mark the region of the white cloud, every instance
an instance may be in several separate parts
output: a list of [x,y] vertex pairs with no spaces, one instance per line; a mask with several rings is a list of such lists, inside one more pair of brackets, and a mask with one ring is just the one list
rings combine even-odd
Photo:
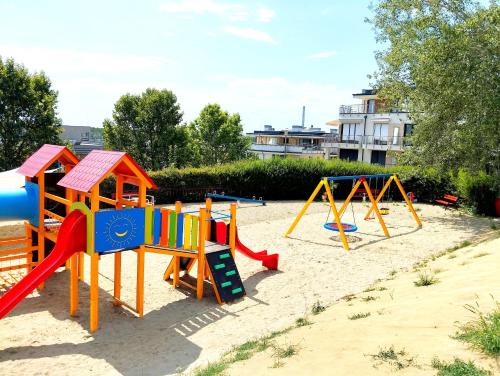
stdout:
[[271,9],[263,7],[261,7],[257,9],[257,20],[260,22],[267,23],[271,21],[274,17],[275,16],[275,12]]
[[195,14],[202,15],[207,14],[211,14],[219,16],[231,21],[246,21],[253,18],[259,22],[269,22],[275,17],[275,12],[271,9],[262,6],[256,9],[243,4],[231,2],[222,2],[215,0],[172,0],[160,5],[160,10],[169,13],[182,14],[180,15]]
[[250,28],[242,28],[230,26],[226,26],[221,29],[225,32],[241,38],[248,39],[270,43],[276,43],[272,36],[267,33],[263,31]]
[[181,0],[179,1],[170,1],[160,6],[160,10],[170,13],[177,13],[181,14],[185,13],[204,14],[214,14],[222,16],[227,16],[230,20],[241,21],[246,20],[248,16],[248,10],[246,6],[239,4],[223,3],[212,0]]
[[310,59],[323,59],[332,57],[337,55],[339,53],[336,51],[325,51],[323,52],[315,53],[308,56],[307,58]]
[[18,62],[23,64],[30,70],[43,70],[49,73],[53,72],[62,73],[119,73],[135,71],[159,71],[163,65],[172,63],[171,60],[161,57],[124,54],[117,54],[92,52],[70,49],[61,49],[38,47],[19,47],[7,45],[0,45],[0,54],[4,57],[12,57]]

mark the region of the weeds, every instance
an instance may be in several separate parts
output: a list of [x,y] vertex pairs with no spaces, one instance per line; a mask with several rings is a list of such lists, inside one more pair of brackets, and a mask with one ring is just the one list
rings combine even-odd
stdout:
[[471,361],[465,362],[457,358],[455,358],[453,362],[449,363],[441,362],[439,359],[435,358],[432,361],[432,367],[438,370],[437,376],[486,376],[491,375],[491,372],[478,367]]
[[441,273],[445,270],[441,268],[435,268],[434,270],[433,268],[433,273],[436,274],[437,274]]
[[420,273],[417,280],[415,282],[414,280],[414,285],[418,287],[427,286],[433,285],[439,281],[433,274],[429,274],[424,272],[425,273]]
[[370,355],[372,359],[380,362],[381,363],[387,363],[393,366],[398,370],[414,365],[414,361],[413,357],[408,357],[407,352],[403,349],[399,351],[396,351],[393,346],[388,347],[390,348],[384,349],[381,348],[377,354]]
[[296,327],[300,327],[307,326],[313,324],[306,318],[308,317],[304,317],[296,320],[295,323]]
[[374,296],[369,295],[367,296],[362,298],[363,301],[366,302],[373,301],[377,299],[378,299],[378,297],[374,297]]
[[272,357],[275,358],[272,368],[277,368],[282,367],[285,363],[281,360],[287,358],[288,358],[297,354],[298,352],[298,346],[296,345],[290,344],[285,347],[281,347],[276,345],[273,346],[273,352]]
[[485,315],[479,308],[478,302],[476,306],[468,305],[464,307],[476,316],[476,319],[465,324],[460,327],[454,338],[461,341],[469,343],[471,347],[483,352],[488,355],[496,357],[500,356],[500,302],[496,302],[496,308],[491,312]]
[[485,256],[491,254],[487,252],[482,252],[480,253],[479,253],[473,256],[473,258],[477,258]]
[[368,317],[372,314],[369,312],[365,312],[367,313],[359,313],[349,316],[348,317],[349,320],[356,320]]
[[317,302],[313,304],[312,309],[312,314],[316,315],[326,310],[326,307],[322,305],[318,300]]
[[448,257],[448,259],[453,259],[457,257],[458,256],[454,254],[450,254]]

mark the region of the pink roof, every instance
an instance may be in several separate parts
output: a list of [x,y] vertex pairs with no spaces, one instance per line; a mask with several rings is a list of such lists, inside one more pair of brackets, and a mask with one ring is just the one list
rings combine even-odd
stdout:
[[[49,167],[48,164],[52,162],[56,157],[60,156],[63,163],[77,163],[78,159],[71,151],[64,146],[57,145],[45,144],[33,154],[17,169],[17,173],[29,177],[34,177],[41,171]],[[71,155],[63,155],[68,153]]]
[[140,172],[142,176],[137,177],[146,180],[148,188],[157,188],[152,180],[135,162],[130,156],[124,152],[93,150],[81,161],[65,176],[58,182],[58,185],[82,192],[88,192],[97,184],[111,172],[132,176],[137,176],[125,162],[126,160],[135,166]]

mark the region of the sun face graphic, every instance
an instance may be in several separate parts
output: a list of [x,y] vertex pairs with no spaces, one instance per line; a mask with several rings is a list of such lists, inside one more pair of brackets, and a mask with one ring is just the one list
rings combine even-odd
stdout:
[[125,214],[120,213],[117,211],[106,223],[104,234],[106,237],[108,244],[117,249],[125,248],[133,242],[136,237],[137,233],[137,225],[133,216],[129,216]]

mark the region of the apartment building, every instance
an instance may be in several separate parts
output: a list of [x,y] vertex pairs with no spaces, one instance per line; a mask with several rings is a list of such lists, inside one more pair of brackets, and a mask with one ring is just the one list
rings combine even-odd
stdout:
[[353,94],[353,98],[359,100],[360,103],[348,105],[341,105],[339,109],[339,119],[326,123],[338,129],[337,133],[327,133],[322,147],[338,151],[339,158],[347,160],[390,166],[396,164],[396,157],[408,144],[408,136],[412,133],[413,125],[409,113],[401,109],[385,107],[383,102],[378,98],[375,90],[365,89],[360,93]]
[[61,139],[70,143],[75,153],[78,157],[83,158],[93,150],[103,150],[103,129],[87,126],[77,126],[63,125],[63,131],[61,134]]

